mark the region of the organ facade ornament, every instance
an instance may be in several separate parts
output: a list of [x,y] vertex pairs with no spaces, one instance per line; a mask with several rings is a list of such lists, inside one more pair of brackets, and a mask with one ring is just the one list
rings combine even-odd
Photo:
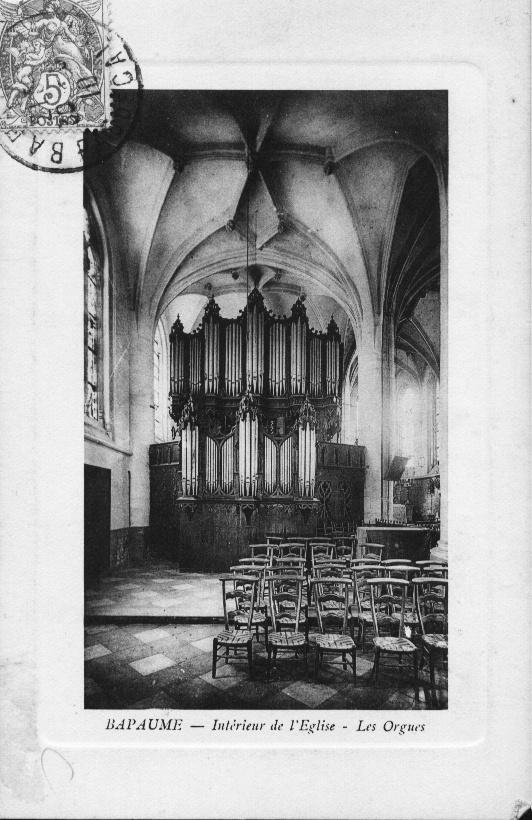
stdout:
[[333,440],[339,432],[343,350],[337,325],[331,318],[326,334],[310,329],[304,299],[296,299],[289,317],[275,315],[266,308],[261,292],[255,288],[248,296],[246,308],[234,319],[224,319],[214,298],[209,298],[200,326],[191,333],[185,333],[180,318],[176,319],[170,335],[170,392],[171,414],[181,435],[181,466],[183,495],[257,500],[282,497],[312,500],[315,496],[316,443]]

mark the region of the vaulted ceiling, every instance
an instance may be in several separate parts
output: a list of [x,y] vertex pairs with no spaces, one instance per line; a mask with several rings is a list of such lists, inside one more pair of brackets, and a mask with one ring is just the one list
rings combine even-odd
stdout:
[[418,353],[432,367],[437,366],[439,333],[434,333],[435,308],[418,308],[421,299],[438,292],[440,247],[438,182],[435,169],[444,174],[447,147],[446,96],[445,92],[277,92],[146,91],[141,116],[129,140],[109,162],[85,174],[97,201],[103,199],[117,239],[120,264],[127,271],[131,308],[155,321],[163,312],[171,322],[185,294],[193,314],[211,294],[226,305],[223,313],[242,305],[250,280],[263,291],[267,304],[275,313],[286,314],[298,295],[305,295],[311,325],[323,330],[332,314],[341,328],[348,358],[365,323],[378,327],[384,312],[394,316],[398,347]]

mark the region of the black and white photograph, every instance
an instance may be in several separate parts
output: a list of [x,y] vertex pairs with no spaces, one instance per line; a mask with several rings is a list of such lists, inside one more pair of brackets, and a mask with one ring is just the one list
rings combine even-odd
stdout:
[[493,0],[394,3],[389,0],[194,0],[154,0],[0,0],[0,670],[0,816],[19,818],[291,818],[365,820],[526,820],[531,813],[530,607],[531,389],[530,2]]
[[444,347],[447,305],[439,284],[447,256],[447,91],[156,91],[145,92],[139,119],[125,144],[110,160],[84,171],[85,425],[85,708],[90,709],[447,709],[448,595]]

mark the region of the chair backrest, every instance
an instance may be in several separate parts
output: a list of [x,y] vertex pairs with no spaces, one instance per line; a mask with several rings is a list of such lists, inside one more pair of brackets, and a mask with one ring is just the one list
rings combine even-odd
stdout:
[[[373,624],[376,637],[380,636],[382,630],[386,627],[397,626],[397,614],[399,614],[399,636],[404,636],[404,619],[406,604],[406,595],[408,587],[408,581],[400,578],[390,577],[378,577],[376,578],[369,578],[366,582],[370,590],[370,601]],[[402,591],[399,600],[396,592],[397,588]]]
[[268,544],[278,544],[282,543],[285,539],[281,536],[273,534],[269,535],[267,533],[266,538],[266,540]]
[[237,576],[245,575],[252,576],[257,579],[258,584],[255,591],[256,597],[262,597],[264,590],[264,582],[265,572],[269,565],[260,562],[259,559],[253,559],[249,558],[247,564],[239,562],[237,565],[230,566],[230,572]]
[[292,556],[302,558],[304,558],[306,554],[306,544],[299,542],[286,542],[279,545],[280,556]]
[[294,556],[290,555],[286,556],[281,555],[275,559],[273,567],[274,570],[279,567],[293,568],[297,568],[299,573],[303,574],[305,563],[305,559],[296,555]]
[[359,558],[353,558],[351,562],[351,566],[355,567],[359,565],[368,565],[372,564],[377,566],[377,565],[381,566],[381,562],[377,558],[365,557]]
[[269,543],[256,543],[254,544],[250,544],[249,547],[250,555],[253,557],[257,557],[261,556],[265,557],[269,557]]
[[311,563],[313,567],[317,559],[325,557],[327,559],[332,559],[334,544],[318,543],[311,542],[310,546],[311,558]]
[[379,561],[382,560],[382,556],[385,549],[385,545],[374,543],[367,543],[360,545],[361,557],[367,558],[369,557],[378,559]]
[[311,579],[311,582],[318,620],[318,626],[321,633],[330,632],[338,632],[346,635],[349,598],[349,590],[352,584],[351,579],[332,576]]
[[420,571],[423,575],[434,576],[440,576],[444,578],[448,578],[448,565],[442,562],[424,561],[420,561],[415,563],[419,567]]
[[415,604],[421,629],[423,634],[431,633],[442,634],[447,634],[448,628],[448,580],[440,577],[421,576],[413,580]]
[[370,609],[370,590],[367,584],[367,580],[371,578],[376,578],[382,576],[382,569],[378,562],[371,563],[366,564],[362,563],[352,566],[354,585],[354,598],[359,612]]
[[270,610],[273,631],[284,631],[297,632],[301,621],[302,593],[303,577],[299,575],[286,576],[271,572],[268,577],[268,583]]
[[387,559],[382,561],[382,566],[390,566],[399,565],[403,566],[408,565],[413,565],[413,563],[410,559],[400,558],[395,558],[391,559]]
[[354,543],[353,539],[349,538],[337,538],[336,541],[335,553],[337,558],[346,558],[350,560],[353,558],[354,552]]
[[[222,591],[224,619],[226,629],[230,628],[236,614],[245,615],[246,620],[245,625],[250,631],[253,618],[253,615],[259,580],[256,575],[231,573],[222,575],[219,580],[222,582]],[[229,607],[232,602],[233,608]]]

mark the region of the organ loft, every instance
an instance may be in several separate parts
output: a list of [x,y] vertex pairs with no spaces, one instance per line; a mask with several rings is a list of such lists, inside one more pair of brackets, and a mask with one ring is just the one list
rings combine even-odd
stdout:
[[278,316],[269,310],[259,289],[253,288],[237,318],[224,318],[214,297],[209,299],[198,327],[187,334],[178,315],[169,335],[170,398],[173,442],[151,447],[152,526],[158,527],[160,540],[170,545],[179,543],[185,554],[195,553],[195,566],[202,569],[236,559],[245,544],[266,539],[268,532],[285,536],[296,533],[314,534],[317,527],[356,521],[363,516],[364,447],[340,444],[343,346],[337,324],[332,317],[324,333],[310,327],[303,298],[295,300],[289,316]]

